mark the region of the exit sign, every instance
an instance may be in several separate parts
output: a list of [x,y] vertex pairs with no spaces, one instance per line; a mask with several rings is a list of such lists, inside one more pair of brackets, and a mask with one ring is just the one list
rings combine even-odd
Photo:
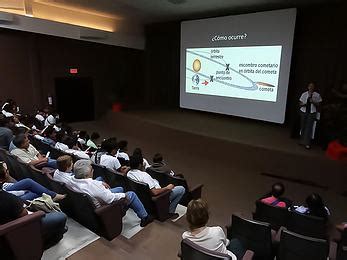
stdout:
[[69,72],[70,70],[70,74],[78,74],[78,69],[76,68],[70,68]]

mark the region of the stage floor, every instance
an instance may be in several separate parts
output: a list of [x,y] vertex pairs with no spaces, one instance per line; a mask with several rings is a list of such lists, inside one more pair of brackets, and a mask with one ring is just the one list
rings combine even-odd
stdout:
[[289,138],[291,129],[287,126],[255,120],[216,114],[190,110],[184,109],[170,110],[135,110],[123,112],[125,114],[134,116],[151,123],[178,130],[209,137],[216,138],[236,143],[244,144],[256,147],[291,153],[300,154],[307,156],[318,156],[322,158],[325,156],[321,147],[312,145],[312,149],[308,150],[298,144],[298,139]]

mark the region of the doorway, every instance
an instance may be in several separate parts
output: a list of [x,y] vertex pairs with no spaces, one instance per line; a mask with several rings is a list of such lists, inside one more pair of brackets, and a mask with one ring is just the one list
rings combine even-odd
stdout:
[[93,82],[92,78],[88,77],[67,77],[63,78],[56,78],[55,81],[56,105],[57,111],[60,115],[63,121],[69,122],[86,121],[90,121],[94,120],[95,113],[94,100]]

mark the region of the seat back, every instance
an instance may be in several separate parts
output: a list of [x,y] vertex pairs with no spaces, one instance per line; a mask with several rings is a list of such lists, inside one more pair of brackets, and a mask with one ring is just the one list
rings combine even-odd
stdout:
[[281,234],[280,244],[279,249],[279,258],[282,260],[326,260],[328,256],[329,252],[329,244],[327,240],[319,239],[300,235],[290,231],[284,230]]
[[42,142],[41,140],[37,139],[36,138],[32,136],[28,136],[29,139],[31,144],[42,154],[46,154],[49,150],[50,152],[51,146],[47,144]]
[[130,189],[128,181],[128,178],[123,175],[120,174],[115,171],[109,169],[104,166],[99,165],[97,164],[93,164],[92,166],[94,170],[94,174],[93,178],[100,177],[98,176],[102,177],[105,182],[109,184],[112,188],[115,187],[123,187],[125,191],[129,190]]
[[327,227],[325,219],[320,217],[311,216],[295,212],[296,211],[290,211],[288,220],[287,225],[287,229],[290,231],[306,236],[325,239],[327,236]]
[[232,214],[232,222],[231,226],[227,227],[227,235],[228,239],[238,239],[246,250],[252,250],[254,253],[254,259],[273,259],[272,241],[271,236],[271,230],[270,225],[271,224],[252,220],[248,220]]
[[216,252],[206,249],[198,245],[187,239],[183,239],[181,242],[181,259],[184,260],[227,260],[231,259],[229,255]]
[[136,193],[138,197],[141,201],[145,208],[148,213],[152,215],[157,215],[157,213],[153,204],[152,197],[150,190],[148,185],[134,180],[128,179],[128,184],[129,182],[130,189]]
[[261,202],[262,201],[256,201],[256,210],[253,216],[253,219],[264,222],[270,223],[272,229],[277,230],[282,226],[286,226],[288,221],[289,213],[287,208],[283,208],[269,205]]
[[2,225],[0,225],[0,245],[1,259],[18,260],[36,260],[41,258],[43,251],[43,243],[41,233],[41,219],[44,215],[44,212],[38,211]]

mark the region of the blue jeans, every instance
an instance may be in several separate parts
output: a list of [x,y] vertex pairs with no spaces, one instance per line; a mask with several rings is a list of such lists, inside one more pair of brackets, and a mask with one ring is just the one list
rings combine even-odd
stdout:
[[14,191],[27,190],[28,192],[21,196],[19,197],[23,200],[32,200],[39,197],[44,193],[50,195],[53,199],[56,195],[56,193],[49,190],[38,183],[29,178],[25,178],[15,183],[5,190],[8,191]]
[[[134,211],[140,219],[143,219],[147,217],[148,215],[142,203],[134,192],[130,191],[125,193],[128,199],[128,204],[127,206],[134,210]],[[116,187],[109,190],[113,193],[123,193],[124,191],[125,190],[121,187]]]
[[54,159],[48,158],[48,160],[45,166],[56,169],[58,168],[57,163],[58,162]]
[[170,200],[169,213],[174,213],[179,202],[185,193],[185,188],[182,186],[175,186],[171,191],[170,196]]
[[60,212],[53,212],[49,213],[46,213],[44,217],[41,219],[42,229],[42,233],[44,244],[44,248],[47,248],[55,244],[61,240],[66,230],[65,231],[66,220],[67,222],[67,217],[64,213]]

